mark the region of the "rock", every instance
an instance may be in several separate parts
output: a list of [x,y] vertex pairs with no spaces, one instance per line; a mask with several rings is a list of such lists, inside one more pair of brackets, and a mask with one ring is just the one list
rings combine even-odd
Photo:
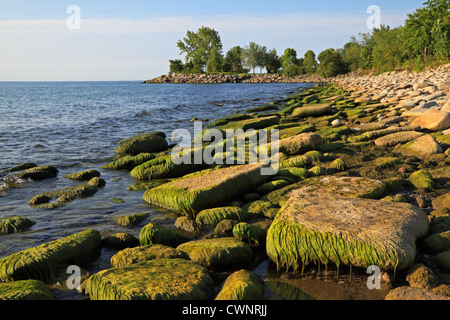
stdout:
[[308,105],[297,108],[292,112],[292,116],[299,117],[314,117],[323,116],[331,113],[332,111],[332,106],[329,104],[322,104],[318,105]]
[[411,124],[413,126],[418,126],[423,129],[427,129],[433,131],[441,131],[450,128],[450,115],[449,113],[437,110],[430,110],[425,113],[417,117]]
[[244,222],[236,224],[233,228],[232,232],[235,237],[241,240],[244,240],[249,243],[254,243],[257,245],[264,244],[266,239],[267,229],[259,227],[255,225]]
[[342,264],[363,267],[376,265],[385,270],[401,270],[413,264],[416,253],[415,240],[427,234],[429,225],[427,217],[418,207],[406,203],[382,201],[382,205],[378,200],[353,198],[327,194],[321,191],[317,193],[306,193],[302,190],[296,190],[291,192],[288,200],[269,228],[267,235],[266,247],[269,258],[277,264],[277,269],[283,268],[296,270],[311,263],[318,263],[327,264],[332,262],[338,266]]
[[101,168],[105,169],[116,170],[124,170],[122,169],[132,170],[133,168],[146,162],[156,158],[155,154],[153,153],[140,153],[139,155],[133,156],[127,155],[120,158],[119,159],[101,166]]
[[149,213],[136,213],[138,214],[125,215],[119,216],[114,218],[114,219],[118,225],[129,227],[136,226],[149,216]]
[[431,155],[432,155],[444,152],[442,148],[436,140],[435,138],[428,134],[419,137],[405,144],[396,146],[393,151],[395,153],[399,153],[405,156],[414,156],[418,158],[423,159]]
[[420,288],[404,286],[403,287],[399,287],[392,290],[386,295],[385,300],[450,300],[450,297],[438,294],[432,291]]
[[13,167],[7,169],[6,171],[9,172],[13,172],[20,171],[37,167],[38,166],[34,163],[26,162],[28,163],[23,163]]
[[245,211],[239,207],[221,207],[217,208],[206,209],[201,211],[196,215],[195,221],[198,225],[203,226],[215,227],[221,220],[228,219],[234,220],[243,221],[247,220],[247,215]]
[[195,234],[200,232],[200,228],[197,224],[193,218],[185,216],[179,216],[175,221],[175,225],[178,229],[190,232]]
[[412,173],[408,179],[414,186],[418,189],[432,190],[434,186],[434,181],[432,176],[428,171],[424,170],[419,170],[417,171]]
[[27,279],[31,279],[40,280],[46,282],[54,279],[60,268],[65,265],[83,265],[91,260],[98,255],[100,247],[101,237],[100,232],[90,229],[60,239],[21,251],[0,259],[0,279],[6,281],[13,281]]
[[28,201],[28,204],[33,205],[43,205],[50,204],[51,206],[50,200],[57,198],[57,202],[63,205],[66,203],[71,201],[76,198],[83,198],[93,196],[98,191],[97,187],[86,185],[77,185],[68,187],[47,192],[37,195]]
[[15,281],[7,283],[0,283],[0,300],[39,300],[37,301],[46,300],[55,300],[54,296],[50,289],[40,280],[23,280],[19,281]]
[[414,131],[402,131],[404,132],[399,132],[391,134],[378,138],[374,140],[375,145],[380,146],[389,147],[393,147],[400,143],[401,144],[403,144],[413,140],[424,135],[425,134],[420,132]]
[[236,197],[249,192],[257,185],[268,179],[268,176],[262,174],[263,165],[259,164],[250,164],[213,170],[206,170],[162,185],[148,190],[144,193],[143,198],[146,201],[181,213],[187,215],[195,215],[199,212],[205,209],[217,207],[224,203],[231,201]]
[[85,180],[87,181],[91,179],[91,178],[98,177],[100,176],[100,172],[99,172],[96,170],[85,170],[87,171],[77,172],[78,173],[64,175],[64,178],[66,178],[74,180]]
[[319,145],[323,144],[324,142],[322,138],[319,134],[313,133],[304,133],[297,135],[284,139],[279,140],[279,151],[288,155],[292,155],[301,154],[314,149]]
[[274,125],[280,124],[280,117],[276,115],[273,116],[264,117],[258,118],[252,118],[244,120],[239,121],[235,121],[216,127],[216,129],[224,131],[228,129],[241,129],[245,131],[252,129],[256,130],[261,129]]
[[87,280],[86,289],[91,300],[204,300],[211,299],[214,294],[214,282],[208,274],[207,270],[195,262],[184,259],[168,259],[162,258],[128,265],[121,267],[104,270],[93,275]]
[[240,270],[236,271],[229,276],[223,284],[215,300],[260,300],[264,299],[265,288],[265,284],[259,276],[252,272],[247,270]]
[[103,238],[102,239],[101,243],[102,247],[121,250],[127,248],[135,247],[139,245],[139,241],[136,237],[129,233],[115,233],[117,234],[110,235]]
[[154,244],[161,244],[173,247],[177,246],[184,242],[188,241],[189,239],[188,237],[176,231],[157,223],[150,222],[145,226],[141,230],[139,236],[139,241],[142,246]]
[[438,266],[443,272],[450,273],[450,251],[445,251],[440,253],[435,256],[435,261]]
[[116,253],[111,259],[111,266],[114,268],[142,262],[157,259],[163,259],[161,258],[170,259],[168,258],[190,259],[186,253],[171,247],[159,244],[150,244],[152,245],[134,247],[132,248],[127,248]]
[[335,127],[342,125],[342,121],[340,119],[336,119],[332,121],[331,124],[334,128]]
[[450,192],[449,192],[434,199],[433,198],[432,204],[434,209],[446,208],[450,208]]
[[168,144],[164,136],[159,133],[150,133],[146,134],[140,135],[121,141],[123,142],[115,149],[115,153],[120,154],[128,154],[137,155],[141,153],[149,153],[163,151],[168,148]]
[[21,232],[28,229],[33,226],[35,222],[27,218],[21,217],[16,216],[16,217],[5,218],[1,218],[0,221],[0,235],[4,235],[8,234]]
[[250,248],[246,243],[234,238],[227,237],[223,238],[203,239],[186,242],[177,247],[178,250],[186,252],[189,256],[189,258],[205,267],[216,271],[229,270],[237,270],[241,268],[245,268],[250,261],[252,256],[252,252]]
[[410,267],[407,271],[406,280],[412,287],[421,288],[425,289],[430,290],[435,287],[439,284],[438,278],[431,268],[428,267],[421,263],[417,263]]
[[450,249],[450,231],[445,231],[443,232],[434,234],[424,239],[423,243],[426,250],[434,254],[445,251],[449,251]]
[[434,85],[430,82],[426,81],[421,81],[423,82],[419,82],[413,85],[413,89],[415,90],[422,89],[426,87]]
[[106,184],[105,180],[99,177],[94,177],[88,180],[87,185],[97,187],[102,187],[106,185]]
[[49,165],[45,165],[45,166],[32,167],[23,171],[18,174],[18,178],[23,179],[40,180],[44,180],[44,179],[56,177],[58,172],[59,172],[57,168],[53,166]]

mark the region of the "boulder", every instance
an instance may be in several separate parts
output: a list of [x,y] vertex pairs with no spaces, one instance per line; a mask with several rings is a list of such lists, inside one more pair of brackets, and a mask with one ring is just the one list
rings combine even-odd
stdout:
[[64,178],[66,178],[74,180],[82,180],[89,181],[91,178],[98,177],[102,174],[96,170],[84,170],[86,171],[79,172],[72,174],[70,174],[64,175]]
[[8,234],[21,232],[28,229],[35,224],[35,222],[27,218],[21,217],[13,217],[9,218],[4,218],[0,219],[0,235],[4,235]]
[[135,247],[139,245],[139,241],[136,237],[129,233],[115,233],[115,234],[104,237],[101,242],[102,247],[114,249],[118,249],[120,250],[131,247]]
[[406,280],[412,287],[421,288],[425,289],[430,290],[435,287],[439,284],[439,280],[437,276],[432,269],[428,267],[421,263],[417,263],[410,267],[407,271]]
[[118,143],[122,143],[115,149],[115,153],[120,154],[128,154],[137,155],[141,153],[149,153],[163,151],[168,148],[168,144],[164,136],[159,133],[149,133],[129,138]]
[[435,256],[435,261],[437,265],[442,271],[446,273],[450,273],[450,251],[443,251]]
[[287,155],[291,155],[302,154],[308,151],[313,150],[319,145],[323,144],[324,142],[322,138],[319,134],[313,133],[304,133],[297,135],[284,139],[279,140],[279,151]]
[[264,299],[265,288],[265,284],[259,276],[252,272],[247,270],[240,270],[236,271],[229,276],[227,278],[223,284],[215,300],[260,300]]
[[161,244],[173,247],[177,246],[184,242],[188,241],[189,239],[188,237],[176,231],[157,223],[150,222],[145,226],[141,230],[139,236],[139,241],[142,246],[153,244]]
[[393,150],[394,153],[399,153],[405,156],[414,156],[418,158],[423,159],[431,155],[442,153],[443,149],[433,136],[427,134],[424,135],[419,137],[407,143],[402,145],[400,144],[396,146]]
[[374,141],[375,145],[380,146],[389,147],[393,147],[397,145],[398,144],[403,144],[413,140],[424,135],[424,133],[415,131],[406,131],[402,132],[399,132],[391,134],[378,138]]
[[331,104],[322,104],[318,105],[308,105],[297,108],[292,112],[292,116],[299,117],[314,117],[323,116],[331,113],[332,112],[332,108]]
[[150,244],[152,245],[140,246],[131,248],[127,248],[116,253],[111,259],[111,267],[121,267],[132,264],[157,259],[168,258],[190,259],[186,253],[171,247],[159,244]]
[[204,300],[211,299],[214,294],[214,281],[208,274],[207,270],[195,262],[184,259],[175,258],[171,259],[162,258],[128,265],[101,271],[93,275],[87,280],[86,289],[91,300]]
[[344,197],[320,192],[312,193],[296,190],[291,192],[289,199],[280,211],[268,230],[266,244],[267,253],[270,259],[276,263],[278,270],[282,268],[297,270],[311,263],[320,263],[324,264],[333,263],[338,266],[342,264],[363,267],[377,265],[383,270],[401,270],[413,264],[416,254],[416,239],[426,236],[429,226],[427,215],[415,206],[400,202],[381,202],[377,200]]
[[205,209],[217,207],[229,201],[232,201],[235,197],[240,196],[249,192],[257,185],[268,179],[268,176],[262,174],[263,165],[259,164],[250,164],[248,165],[234,166],[225,168],[212,170],[210,169],[190,175],[148,190],[144,193],[143,198],[147,202],[167,208],[183,214],[195,216],[199,212]]
[[177,247],[178,250],[186,252],[189,256],[189,258],[205,267],[216,271],[231,270],[237,270],[241,268],[245,268],[250,261],[252,256],[252,252],[249,246],[245,243],[237,239],[229,237],[223,238],[202,239],[186,242]]
[[450,128],[450,113],[444,111],[436,110],[428,110],[427,112],[417,117],[411,124],[413,126],[418,126],[423,129],[427,129],[433,131],[441,131]]
[[28,279],[40,280],[44,282],[54,279],[62,266],[67,265],[82,265],[89,262],[98,255],[101,241],[101,236],[99,232],[95,230],[89,229],[60,239],[21,251],[0,259],[0,279],[6,281],[12,281]]
[[244,221],[247,219],[247,214],[244,210],[239,207],[221,207],[217,208],[206,209],[201,211],[196,215],[195,221],[198,225],[203,226],[207,226],[214,227],[221,221],[225,219],[229,219],[233,220]]
[[0,283],[0,300],[55,300],[54,296],[50,289],[40,280],[22,280],[20,281],[16,281],[5,283]]
[[426,289],[406,286],[402,286],[392,290],[386,295],[385,300],[450,300],[450,297],[442,295]]

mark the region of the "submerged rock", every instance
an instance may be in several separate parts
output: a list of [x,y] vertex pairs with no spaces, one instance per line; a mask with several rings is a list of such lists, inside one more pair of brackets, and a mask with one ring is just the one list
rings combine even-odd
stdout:
[[72,174],[70,174],[64,175],[64,178],[67,178],[73,180],[78,180],[85,181],[83,180],[89,181],[91,178],[98,177],[102,174],[96,170],[84,170],[86,171],[79,172]]
[[21,217],[12,217],[10,218],[6,218],[0,219],[0,235],[2,235],[21,232],[29,228],[35,224],[35,222],[27,218]]
[[168,144],[165,138],[158,133],[149,133],[130,138],[125,140],[115,149],[115,153],[120,154],[128,154],[137,155],[141,153],[149,153],[163,151],[168,148]]
[[86,287],[90,300],[204,300],[211,299],[214,293],[214,282],[205,268],[192,261],[177,258],[171,259],[162,258],[105,270],[99,272],[93,275],[87,280]]
[[20,172],[18,175],[18,178],[23,179],[40,180],[44,180],[44,179],[56,177],[59,170],[55,167],[50,165],[47,165],[43,166],[33,167]]
[[333,263],[338,266],[342,264],[363,267],[376,265],[385,270],[398,270],[408,267],[413,263],[416,253],[415,242],[417,238],[423,237],[427,234],[429,225],[426,215],[417,207],[409,204],[398,202],[381,202],[377,200],[352,198],[326,194],[321,192],[310,194],[297,190],[292,192],[290,197],[277,216],[268,230],[266,247],[269,258],[275,262],[279,269],[283,267],[296,270],[311,263],[320,263],[324,264]]

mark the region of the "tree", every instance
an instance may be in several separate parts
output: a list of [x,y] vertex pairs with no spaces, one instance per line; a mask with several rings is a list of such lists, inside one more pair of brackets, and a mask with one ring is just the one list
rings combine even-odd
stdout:
[[403,27],[398,27],[392,29],[388,26],[381,25],[380,28],[374,28],[372,37],[374,42],[372,56],[373,54],[373,67],[379,71],[388,71],[397,68],[401,65],[403,58],[402,47],[403,43],[402,39]]
[[249,45],[244,47],[242,51],[242,57],[243,65],[252,69],[253,70],[253,74],[255,74],[255,71],[256,67],[264,68],[265,66],[266,59],[265,59],[267,52],[267,48],[264,46],[262,46],[253,42],[250,42]]
[[266,68],[268,73],[276,74],[282,66],[282,63],[279,57],[278,57],[276,49],[272,49],[266,56]]
[[207,72],[214,73],[222,72],[223,70],[223,60],[224,60],[220,50],[216,47],[214,46],[212,49],[208,59],[207,66]]
[[297,54],[296,50],[291,48],[286,48],[288,49],[285,49],[284,53],[280,58],[283,68],[285,68],[289,65],[298,65],[298,61]]
[[202,26],[197,32],[187,31],[186,37],[176,43],[181,52],[180,54],[186,53],[186,63],[191,62],[194,66],[192,71],[200,72],[204,72],[205,68],[210,60],[212,54],[214,50],[217,59],[217,56],[222,54],[222,44],[220,36],[218,32],[211,28]]
[[316,73],[318,63],[317,63],[315,54],[312,50],[308,50],[305,54],[303,60],[304,72],[307,74],[312,74]]
[[227,52],[224,60],[223,69],[226,72],[243,72],[242,59],[242,49],[240,46],[236,46],[232,48]]
[[176,74],[181,73],[185,70],[185,66],[181,60],[177,59],[173,60],[169,60],[170,66],[170,72],[171,74],[175,73]]
[[331,48],[323,51],[319,54],[318,59],[320,63],[318,67],[318,72],[321,76],[326,77],[332,77],[338,74],[346,72],[344,62],[343,64],[341,53],[333,48]]
[[343,57],[342,55],[343,61],[347,67],[350,71],[354,71],[362,67],[361,50],[362,48],[360,44],[357,40],[355,36],[351,37],[351,41],[345,44],[343,50]]

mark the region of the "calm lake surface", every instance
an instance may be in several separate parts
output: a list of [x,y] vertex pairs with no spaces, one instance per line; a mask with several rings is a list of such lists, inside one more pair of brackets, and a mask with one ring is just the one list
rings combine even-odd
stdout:
[[[264,84],[143,84],[135,82],[0,82],[0,218],[17,216],[26,217],[37,223],[29,230],[21,233],[0,236],[0,258],[21,250],[60,238],[90,228],[100,231],[103,237],[118,232],[129,232],[137,237],[141,228],[149,222],[156,222],[172,226],[177,216],[174,212],[149,205],[142,200],[143,191],[126,191],[134,182],[128,171],[115,171],[99,169],[113,156],[119,140],[145,132],[164,131],[169,139],[172,131],[181,128],[193,131],[193,123],[188,121],[195,117],[204,121],[205,126],[212,120],[251,108],[261,106],[313,85],[294,83]],[[36,194],[78,184],[62,176],[88,169],[97,169],[106,181],[106,186],[98,191],[93,197],[76,200],[64,207],[51,210],[30,207],[26,202]],[[39,181],[18,180],[3,170],[25,162],[33,162],[39,165],[54,165],[59,169],[58,177]],[[140,212],[147,212],[151,215],[138,226],[131,228],[117,226],[113,217]],[[109,258],[114,252],[103,249],[102,256],[90,272],[109,267]],[[263,277],[267,268],[263,264],[255,270]],[[113,198],[121,198],[123,203],[112,203]]]

